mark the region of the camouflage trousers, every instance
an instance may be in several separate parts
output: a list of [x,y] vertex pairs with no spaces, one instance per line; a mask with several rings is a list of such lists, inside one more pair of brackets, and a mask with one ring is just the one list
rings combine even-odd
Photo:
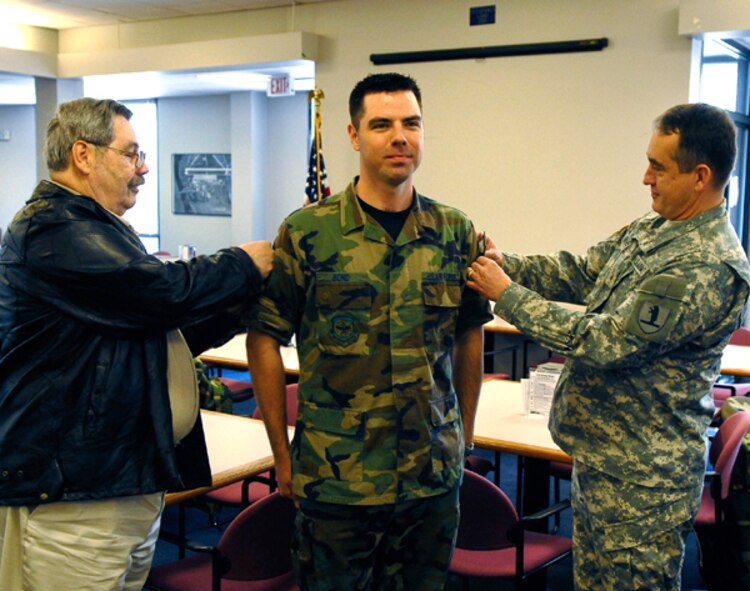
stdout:
[[449,493],[393,505],[357,506],[322,503],[301,499],[296,518],[293,546],[293,559],[295,572],[300,588],[304,591],[312,590],[369,591],[381,590],[432,591],[443,589],[455,543],[458,518],[458,489]]
[[682,490],[648,487],[622,481],[574,461],[571,488],[571,502],[573,513],[573,558],[575,587],[577,591],[640,591],[679,590],[686,541],[699,506],[702,482],[694,489]]

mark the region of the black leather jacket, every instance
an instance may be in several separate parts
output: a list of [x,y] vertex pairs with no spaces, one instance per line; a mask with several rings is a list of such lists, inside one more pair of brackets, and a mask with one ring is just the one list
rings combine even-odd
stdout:
[[195,354],[221,337],[226,338],[234,326],[227,310],[253,300],[262,287],[262,277],[249,256],[239,248],[223,249],[213,256],[200,256],[188,262],[164,263],[145,253],[138,237],[124,222],[88,197],[78,196],[44,180],[9,226],[0,253],[0,505],[29,505],[62,500],[100,499],[190,488],[210,483],[210,470],[200,421],[177,448],[173,442],[166,372],[166,331],[181,327]]

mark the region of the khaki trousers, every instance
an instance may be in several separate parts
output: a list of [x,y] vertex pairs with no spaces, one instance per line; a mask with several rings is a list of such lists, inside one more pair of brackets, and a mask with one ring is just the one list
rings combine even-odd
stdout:
[[59,502],[29,507],[0,507],[0,588],[4,591],[141,591],[151,566],[164,505],[164,492],[149,495],[126,497],[97,501]]

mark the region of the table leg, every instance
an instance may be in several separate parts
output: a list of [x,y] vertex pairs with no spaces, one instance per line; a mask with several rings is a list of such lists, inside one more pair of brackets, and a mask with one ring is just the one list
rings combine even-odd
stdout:
[[484,333],[484,373],[494,373],[494,369],[495,363],[493,354],[495,345],[494,344],[495,338],[493,333],[486,331]]
[[[548,460],[526,457],[524,459],[523,482],[523,514],[527,515],[548,507],[550,503],[549,485],[550,481],[550,463]],[[540,529],[537,531],[547,531],[546,527]]]

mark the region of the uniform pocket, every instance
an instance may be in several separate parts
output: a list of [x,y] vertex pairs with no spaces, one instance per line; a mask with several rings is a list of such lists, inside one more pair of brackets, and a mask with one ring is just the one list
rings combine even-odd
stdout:
[[333,479],[343,481],[360,482],[363,478],[363,463],[362,458],[364,435],[363,412],[349,409],[321,407],[306,402],[301,409],[302,430],[299,438],[301,471],[305,477],[316,479]]
[[368,337],[372,303],[372,287],[366,282],[351,281],[349,274],[320,274],[315,289],[315,303],[318,314],[319,349],[331,355],[369,355]]
[[451,347],[461,299],[461,287],[459,275],[451,273],[424,273],[422,281],[422,290],[424,309],[424,318],[423,329],[425,346],[430,350],[439,350]]
[[459,413],[457,399],[453,394],[436,400],[431,403],[431,422],[434,427],[441,427],[445,425],[455,423],[459,417]]
[[459,456],[461,447],[459,441],[461,435],[459,419],[460,416],[457,399],[454,395],[449,395],[431,402],[431,456],[433,473],[439,473],[454,468],[460,460]]

